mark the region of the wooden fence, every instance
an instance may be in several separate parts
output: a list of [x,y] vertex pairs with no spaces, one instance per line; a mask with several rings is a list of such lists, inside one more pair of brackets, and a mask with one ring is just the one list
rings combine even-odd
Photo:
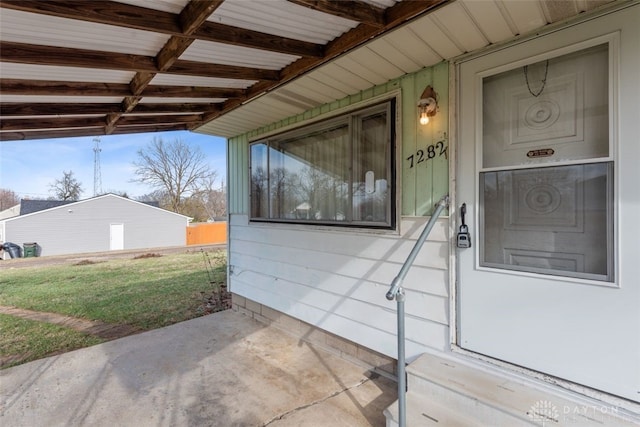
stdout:
[[227,222],[216,222],[212,223],[197,223],[188,226],[186,231],[187,241],[187,245],[209,244],[226,243],[227,239]]

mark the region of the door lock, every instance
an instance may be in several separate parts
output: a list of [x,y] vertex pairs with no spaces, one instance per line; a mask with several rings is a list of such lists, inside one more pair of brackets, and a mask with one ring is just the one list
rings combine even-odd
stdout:
[[467,203],[463,203],[460,208],[461,224],[459,228],[459,232],[457,234],[456,246],[459,248],[471,248],[471,239],[470,234],[468,230],[468,226],[465,224],[466,204]]

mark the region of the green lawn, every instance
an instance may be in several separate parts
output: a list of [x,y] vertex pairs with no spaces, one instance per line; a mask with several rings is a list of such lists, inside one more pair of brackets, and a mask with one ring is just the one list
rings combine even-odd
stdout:
[[103,339],[84,334],[61,326],[13,317],[8,315],[0,314],[0,356],[3,360],[2,367],[8,367],[47,356],[101,343]]
[[[142,330],[150,330],[193,318],[214,311],[206,305],[206,300],[218,286],[226,281],[226,251],[208,252],[208,259],[200,252],[187,253],[135,259],[119,259],[103,262],[14,269],[6,269],[0,272],[0,305],[9,306],[43,312],[49,312],[108,323],[129,325]],[[18,351],[25,353],[32,351],[30,346],[46,348],[39,342],[58,333],[60,327],[33,326],[30,321],[7,319],[3,315],[0,319],[0,357],[4,358]],[[70,337],[78,333],[72,330],[70,335],[60,342],[62,347],[32,352],[40,357],[48,352],[59,352],[96,343],[95,338]]]

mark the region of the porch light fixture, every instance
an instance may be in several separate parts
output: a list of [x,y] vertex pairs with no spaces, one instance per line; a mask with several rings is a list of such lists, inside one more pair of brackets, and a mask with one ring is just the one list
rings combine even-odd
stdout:
[[418,103],[419,121],[420,125],[425,125],[429,123],[430,118],[436,115],[437,110],[438,106],[437,100],[438,96],[432,87],[428,85],[423,92]]

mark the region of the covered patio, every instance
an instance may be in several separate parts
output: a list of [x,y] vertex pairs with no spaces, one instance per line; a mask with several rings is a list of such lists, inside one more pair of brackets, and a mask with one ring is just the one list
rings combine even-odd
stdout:
[[[547,425],[638,425],[638,264],[633,262],[637,229],[637,119],[637,35],[638,0],[419,0],[192,0],[46,1],[2,0],[0,141],[188,130],[227,138],[229,241],[229,288],[248,316],[261,320],[265,311],[289,320],[292,334],[305,327],[338,339],[331,353],[231,311],[3,371],[1,420],[10,425],[102,425],[121,424],[162,425],[382,425],[405,426],[400,405],[390,407],[397,384],[349,360],[368,349],[391,373],[401,346],[396,346],[396,309],[383,297],[436,201],[451,195],[449,211],[441,216],[407,282],[409,359],[408,425]],[[282,218],[256,210],[252,149],[279,134],[302,140],[318,124],[340,118],[354,127],[345,133],[355,142],[364,141],[361,116],[382,104],[389,137],[386,175],[353,161],[347,189],[359,182],[367,189],[367,177],[384,176],[389,215],[381,222],[312,221],[317,217]],[[504,263],[478,263],[487,239],[480,179],[486,172],[535,171],[518,198],[529,211],[499,201],[495,212],[533,212],[521,221],[503,221],[495,229],[543,230],[550,238],[548,247],[518,248],[533,266],[517,269]],[[607,206],[602,215],[604,274],[595,280],[576,267],[540,268],[537,259],[557,260],[580,245],[555,246],[555,232],[562,227],[582,233],[585,194],[599,194],[593,205]],[[603,162],[599,192],[585,190],[579,179],[563,199],[555,189],[552,167],[584,165]],[[583,144],[583,135],[596,135],[583,125],[599,122],[601,150],[550,157],[561,150],[547,142]],[[512,136],[521,149],[498,143],[493,153],[483,131]],[[583,56],[595,48],[598,66],[553,67]],[[595,85],[582,82],[585,71],[592,71],[601,91],[592,104],[584,103]],[[435,104],[437,116],[423,128],[423,106]],[[500,91],[483,90],[495,75],[506,80]],[[455,238],[470,231],[475,245],[457,247]],[[568,200],[567,217],[551,218],[562,200]],[[494,122],[483,114],[494,105],[502,106]],[[293,210],[308,212],[311,206],[298,201]],[[571,94],[550,95],[556,85]],[[376,192],[375,179],[368,178],[370,194]],[[434,402],[451,418],[434,413]],[[568,123],[557,135],[552,124]],[[486,159],[512,159],[484,165]],[[539,95],[544,108],[533,108]],[[353,158],[358,146],[348,146]]]
[[384,426],[383,410],[396,399],[396,383],[324,349],[299,340],[272,326],[267,326],[239,313],[228,310],[167,327],[6,369],[0,375],[0,418],[5,426],[86,426],[90,425],[189,426],[205,425],[228,426],[296,426],[311,425],[352,426]]

